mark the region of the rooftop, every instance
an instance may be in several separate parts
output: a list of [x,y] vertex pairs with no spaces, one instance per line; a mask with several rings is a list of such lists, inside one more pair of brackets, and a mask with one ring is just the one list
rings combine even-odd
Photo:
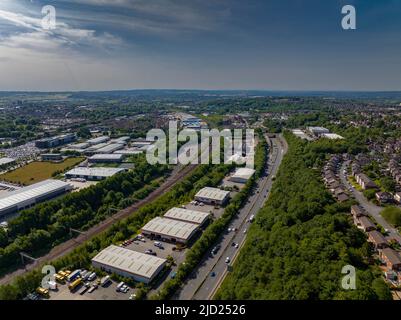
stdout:
[[202,189],[194,196],[204,198],[215,200],[222,201],[228,196],[230,192],[228,191],[221,190],[217,188],[207,187],[206,187]]
[[24,187],[15,191],[14,191],[0,195],[0,210],[5,210],[14,206],[22,202],[31,200],[63,188],[72,189],[71,185],[62,181],[49,179],[32,185],[27,187]]
[[121,154],[95,154],[88,159],[93,160],[121,160],[123,157],[123,155]]
[[247,180],[251,178],[255,172],[255,170],[254,169],[246,168],[238,168],[232,176],[232,178],[238,178],[245,179]]
[[77,167],[67,172],[66,175],[85,176],[105,177],[109,177],[126,170],[127,169],[121,168],[97,167],[90,168],[88,167]]
[[166,218],[167,218],[186,221],[191,223],[202,224],[210,215],[209,213],[205,212],[198,211],[174,207],[166,212],[164,216]]
[[160,217],[156,217],[147,223],[141,230],[151,233],[160,234],[180,239],[188,240],[198,227],[198,225],[196,224],[165,218]]
[[133,274],[150,279],[154,277],[157,271],[166,263],[165,259],[160,258],[113,245],[112,245],[103,250],[92,259],[92,262],[96,262]]
[[3,165],[11,163],[15,161],[15,159],[11,158],[3,157],[5,158],[0,158],[0,166]]

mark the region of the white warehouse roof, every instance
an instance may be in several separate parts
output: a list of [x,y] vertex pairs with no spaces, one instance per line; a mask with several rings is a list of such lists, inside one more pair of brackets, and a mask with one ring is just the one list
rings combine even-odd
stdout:
[[207,220],[210,215],[209,213],[205,212],[198,211],[180,208],[174,207],[169,210],[165,213],[164,217],[176,220],[184,221],[201,225],[202,224]]
[[109,177],[126,170],[126,169],[122,168],[118,168],[98,167],[89,168],[87,167],[77,167],[67,172],[66,175],[81,176],[105,177]]
[[252,177],[255,172],[255,170],[250,168],[237,168],[235,172],[232,176],[231,178],[236,179],[248,180]]
[[107,141],[110,140],[110,137],[106,136],[99,136],[99,137],[88,140],[87,139],[87,143],[92,144],[90,145],[94,145],[102,143]]
[[152,279],[161,269],[167,261],[161,258],[120,247],[112,245],[99,252],[91,261],[97,263],[104,265],[135,275],[149,279]]
[[16,206],[20,208],[36,203],[37,199],[58,191],[68,191],[72,189],[71,185],[62,181],[49,179],[32,185],[27,187],[22,188],[12,192],[6,193],[0,197],[0,213],[11,208]]
[[5,165],[11,163],[15,161],[15,159],[11,158],[3,157],[5,158],[0,158],[0,166],[3,165]]
[[172,238],[181,239],[187,241],[194,233],[198,229],[198,225],[196,224],[165,218],[160,217],[156,217],[147,223],[142,229],[143,232],[151,233],[156,234],[167,236]]
[[218,201],[223,201],[228,196],[230,192],[228,191],[221,190],[217,188],[207,187],[206,187],[202,189],[194,196],[197,197],[213,200]]
[[104,154],[111,153],[117,150],[124,148],[124,144],[114,143],[113,144],[109,144],[101,148],[96,150],[97,153],[102,153]]
[[95,154],[88,159],[91,160],[121,160],[123,157],[123,155],[121,154]]

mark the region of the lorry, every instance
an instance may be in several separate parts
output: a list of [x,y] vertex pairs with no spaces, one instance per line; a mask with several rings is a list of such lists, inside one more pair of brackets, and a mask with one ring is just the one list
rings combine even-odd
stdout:
[[68,282],[72,282],[78,278],[80,276],[81,270],[77,269],[79,270],[76,270],[69,275],[67,276],[67,280]]
[[78,286],[82,284],[82,279],[80,278],[78,278],[68,285],[69,290],[71,291],[75,290]]
[[48,281],[49,289],[54,291],[57,290],[57,283],[54,281]]

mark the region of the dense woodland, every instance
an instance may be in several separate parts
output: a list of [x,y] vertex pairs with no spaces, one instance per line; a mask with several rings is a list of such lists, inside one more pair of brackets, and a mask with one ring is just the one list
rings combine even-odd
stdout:
[[[217,294],[216,299],[308,299],[312,300],[329,299],[391,299],[391,295],[387,286],[381,278],[380,272],[368,264],[371,254],[371,249],[364,234],[351,225],[348,206],[337,204],[326,190],[320,178],[319,170],[311,167],[320,160],[327,151],[325,146],[327,142],[323,140],[312,143],[307,143],[286,132],[286,137],[289,144],[289,151],[285,157],[278,173],[271,195],[264,208],[260,210],[254,223],[249,231],[247,240],[233,268],[233,272],[229,274]],[[356,290],[345,290],[341,288],[342,268],[346,265],[353,265],[357,270]]]

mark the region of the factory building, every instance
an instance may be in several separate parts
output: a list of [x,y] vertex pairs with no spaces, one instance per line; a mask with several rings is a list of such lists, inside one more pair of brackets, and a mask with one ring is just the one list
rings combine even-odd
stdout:
[[89,163],[121,163],[124,157],[122,154],[96,154],[94,155],[88,159]]
[[240,183],[245,183],[254,175],[255,171],[254,169],[248,168],[237,168],[235,172],[229,179],[230,181]]
[[111,245],[96,255],[92,260],[92,265],[96,268],[109,272],[117,274],[124,277],[130,278],[138,282],[149,283],[160,273],[166,264],[167,260],[157,257],[113,245]]
[[124,148],[124,144],[118,143],[111,143],[113,144],[109,144],[101,148],[96,150],[94,153],[105,154],[113,153],[113,152]]
[[175,220],[192,223],[197,224],[200,226],[204,225],[206,222],[210,217],[210,213],[192,210],[174,207],[166,212],[164,215],[165,218],[173,219]]
[[42,154],[41,156],[41,160],[44,161],[59,161],[63,160],[62,155],[58,153],[54,154]]
[[195,200],[208,204],[213,205],[224,205],[228,200],[230,193],[229,191],[219,190],[221,189],[209,187],[206,187],[202,189],[195,195]]
[[49,138],[44,138],[36,141],[35,144],[36,147],[41,149],[45,149],[57,147],[61,145],[67,144],[72,142],[76,139],[76,135],[73,133],[69,134],[66,134],[53,137]]
[[104,143],[110,140],[110,137],[106,136],[99,136],[99,137],[87,140],[87,143],[91,145],[96,145],[102,143]]
[[320,137],[321,135],[330,133],[330,132],[327,128],[321,127],[308,127],[307,130],[312,134],[317,137]]
[[92,180],[96,181],[105,179],[114,175],[121,172],[127,171],[126,169],[122,168],[118,168],[96,167],[92,168],[84,167],[77,167],[73,169],[64,174],[67,179],[79,178],[87,180]]
[[72,186],[69,184],[62,181],[49,179],[32,185],[30,186],[21,188],[15,191],[3,194],[0,197],[0,216],[16,212],[30,207],[38,203],[45,201],[72,190]]
[[196,232],[200,226],[198,224],[190,223],[177,220],[160,217],[156,217],[147,223],[142,229],[142,234],[153,239],[156,239],[168,242],[177,243],[187,243],[190,239]]
[[4,169],[10,166],[15,164],[16,160],[12,158],[3,157],[5,158],[0,158],[0,169]]

